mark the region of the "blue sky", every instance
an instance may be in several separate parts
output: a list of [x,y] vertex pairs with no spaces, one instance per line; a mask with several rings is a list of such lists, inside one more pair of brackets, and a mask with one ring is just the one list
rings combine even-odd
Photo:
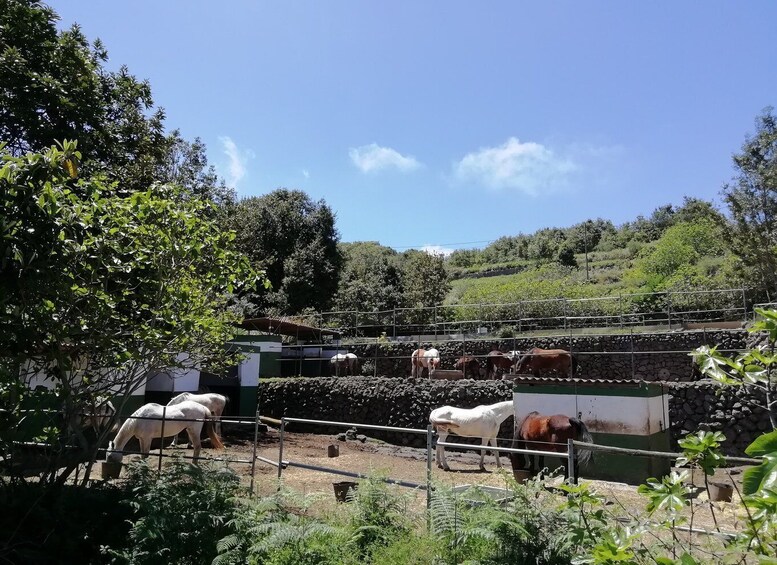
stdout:
[[168,128],[179,128],[186,138],[201,137],[208,147],[209,159],[243,196],[260,195],[279,187],[299,188],[334,208],[342,241],[376,240],[399,249],[424,246],[479,247],[498,237],[602,217],[620,224],[665,203],[679,204],[684,194],[719,201],[720,187],[732,177],[731,156],[754,129],[754,119],[764,106],[777,105],[777,3],[770,1],[726,2],[490,2],[350,1],[264,2],[59,0],[51,2],[66,27],[77,21],[90,39],[101,38],[109,51],[111,68],[125,63],[136,76],[150,80],[156,103],[166,109]]

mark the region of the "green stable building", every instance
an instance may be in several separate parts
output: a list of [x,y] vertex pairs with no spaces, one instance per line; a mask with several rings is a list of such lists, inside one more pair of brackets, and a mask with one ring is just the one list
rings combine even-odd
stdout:
[[[535,411],[545,415],[562,414],[581,419],[589,430],[596,444],[650,451],[670,451],[668,396],[663,384],[642,381],[587,380],[522,377],[516,380],[513,390],[516,422],[522,422],[528,413]],[[580,469],[581,477],[639,484],[649,477],[660,477],[670,472],[670,459],[595,451],[592,463]],[[550,468],[565,464],[566,459],[546,458],[545,465]]]

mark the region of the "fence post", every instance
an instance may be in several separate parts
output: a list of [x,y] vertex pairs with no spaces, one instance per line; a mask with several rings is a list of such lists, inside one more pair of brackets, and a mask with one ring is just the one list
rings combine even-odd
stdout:
[[667,292],[667,303],[668,325],[668,330],[670,330],[670,332],[672,328],[671,319],[672,311],[671,292]]
[[631,358],[631,377],[633,381],[635,378],[635,362],[634,355],[633,326],[630,326],[630,336]]
[[283,461],[284,436],[285,428],[285,417],[281,417],[281,423],[279,433],[279,449],[278,472],[277,477],[279,482],[278,487],[278,491],[281,488],[280,481],[282,477]]
[[255,423],[254,438],[252,454],[251,470],[250,491],[251,495],[254,496],[255,467],[257,446],[258,441],[259,413],[259,407],[257,407],[255,415]]
[[566,331],[568,324],[568,302],[566,299],[562,299],[563,301],[564,309],[563,307],[564,317],[564,328]]
[[373,377],[376,377],[377,375],[378,352],[378,349],[380,341],[378,337],[376,336],[375,348],[374,363],[374,370]]
[[430,423],[427,427],[427,467],[426,474],[427,498],[426,502],[427,506],[427,510],[429,510],[431,506],[432,478],[432,454],[433,432],[432,426]]
[[570,438],[568,440],[568,449],[567,460],[568,475],[569,479],[573,484],[577,484],[577,478],[575,470],[575,461],[574,440]]
[[747,306],[746,298],[745,289],[746,288],[742,287],[741,292],[742,296],[743,312],[743,322],[745,323],[748,321]]
[[523,308],[522,306],[523,302],[519,300],[518,307],[518,332],[520,336],[522,333],[522,322]]
[[165,440],[164,429],[165,431],[166,406],[166,404],[163,408],[162,414],[161,435],[161,440],[159,452],[158,472],[161,476],[162,461],[163,455],[163,451]]

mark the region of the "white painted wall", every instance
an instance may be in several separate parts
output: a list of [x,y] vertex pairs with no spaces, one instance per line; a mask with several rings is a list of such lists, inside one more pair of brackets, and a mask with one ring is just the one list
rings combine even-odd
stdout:
[[253,387],[258,386],[259,381],[260,359],[260,353],[249,353],[246,358],[238,367],[238,375],[241,387]]
[[668,400],[667,396],[643,397],[630,397],[560,394],[514,392],[513,397],[517,421],[521,421],[533,410],[545,415],[563,414],[572,417],[579,417],[591,432],[632,435],[650,435],[668,429]]

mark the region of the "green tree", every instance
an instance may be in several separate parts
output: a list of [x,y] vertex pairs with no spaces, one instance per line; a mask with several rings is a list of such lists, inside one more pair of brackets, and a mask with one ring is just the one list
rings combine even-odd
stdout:
[[669,228],[655,244],[645,249],[635,262],[634,266],[625,276],[650,292],[664,290],[667,282],[683,268],[697,265],[700,259],[706,255],[721,256],[726,252],[722,242],[722,229],[707,219],[696,223],[682,223]]
[[310,308],[320,311],[330,309],[337,289],[343,258],[338,246],[339,235],[335,226],[335,214],[323,200],[315,202],[304,192],[282,188],[260,197],[245,198],[235,205],[229,223],[237,234],[237,245],[250,259],[252,263],[265,269],[272,288],[247,296],[255,313],[271,311],[278,314],[295,314]]
[[445,266],[445,261],[442,255],[413,250],[405,252],[404,276],[404,301],[407,306],[413,308],[436,306],[441,304],[450,289],[449,276]]
[[[78,414],[98,395],[126,397],[144,382],[147,374],[174,367],[221,366],[232,357],[223,346],[234,334],[234,323],[241,319],[241,313],[229,308],[230,295],[258,280],[245,258],[233,249],[234,234],[222,229],[205,211],[213,205],[198,198],[181,198],[179,188],[161,185],[125,196],[99,178],[77,179],[79,154],[74,143],[65,142],[61,150],[53,148],[42,154],[29,153],[21,158],[3,154],[0,172],[0,318],[0,393],[4,406],[12,408],[12,416],[0,430],[0,440],[9,448],[9,432],[15,432],[25,415],[19,411],[32,391],[19,385],[19,367],[23,368],[23,380],[41,372],[54,382],[56,403],[63,407],[64,428],[69,433],[86,453],[91,449],[80,430]],[[57,475],[58,462],[53,461],[43,480],[63,482],[75,466],[71,461],[64,472]]]
[[729,232],[734,250],[748,266],[752,267],[757,277],[757,283],[772,301],[777,295],[777,118],[769,106],[757,117],[755,135],[746,137],[740,153],[732,156],[737,174],[730,184],[725,185],[722,192],[733,221],[733,227]]
[[219,200],[230,192],[217,182],[213,170],[208,168],[202,141],[184,142],[177,131],[166,134],[164,128],[164,111],[154,106],[150,83],[135,78],[124,65],[115,73],[103,67],[109,56],[99,39],[91,45],[77,24],[64,31],[57,30],[56,23],[59,18],[53,9],[36,0],[0,0],[0,140],[5,141],[11,154],[19,156],[29,151],[44,151],[60,139],[79,139],[83,173],[88,176],[98,172],[119,183],[116,189],[124,191],[145,190],[156,182],[174,182],[199,196],[211,196]]
[[397,252],[376,242],[354,242],[340,245],[345,261],[335,302],[336,309],[345,311],[354,310],[367,312],[393,309],[402,306],[402,273]]

